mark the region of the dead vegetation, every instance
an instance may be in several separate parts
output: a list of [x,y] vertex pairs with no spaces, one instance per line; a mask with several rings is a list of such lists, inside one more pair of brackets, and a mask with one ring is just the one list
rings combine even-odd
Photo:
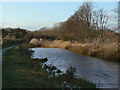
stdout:
[[39,46],[43,48],[43,47],[46,48],[58,48],[67,49],[77,53],[79,53],[83,55],[87,55],[95,57],[101,58],[105,60],[109,60],[118,61],[119,58],[120,60],[120,56],[118,48],[118,35],[113,32],[109,32],[109,33],[104,34],[102,38],[100,36],[96,38],[93,38],[95,39],[91,41],[93,42],[90,42],[82,43],[74,40],[70,41],[71,40],[67,41],[59,40],[50,41],[50,40],[39,41],[35,44],[37,44],[36,47],[40,47]]

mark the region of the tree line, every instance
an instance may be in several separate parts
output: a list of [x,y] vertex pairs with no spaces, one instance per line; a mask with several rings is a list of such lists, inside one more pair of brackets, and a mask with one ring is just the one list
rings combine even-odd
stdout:
[[61,22],[54,25],[54,27],[49,29],[50,28],[42,28],[38,31],[36,31],[35,30],[34,35],[37,35],[39,33],[41,35],[54,36],[58,39],[69,40],[76,40],[80,42],[84,42],[88,40],[89,39],[90,41],[94,38],[98,36],[101,36],[102,37],[105,32],[109,31],[108,27],[107,27],[109,19],[109,17],[107,13],[104,9],[95,10],[93,6],[93,3],[91,2],[83,2],[82,4],[74,14],[67,19],[67,21]]

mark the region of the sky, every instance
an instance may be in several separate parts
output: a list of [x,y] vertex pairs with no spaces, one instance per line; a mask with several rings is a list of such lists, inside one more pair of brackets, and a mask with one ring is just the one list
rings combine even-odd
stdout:
[[[0,21],[1,25],[0,27],[4,28],[8,27],[17,28],[19,28],[17,27],[27,29],[32,31],[33,30],[37,30],[41,28],[42,27],[51,27],[56,23],[66,21],[70,16],[74,14],[74,13],[79,7],[82,3],[83,2],[2,2],[1,5],[2,5],[1,10],[2,16],[0,17],[1,23]],[[110,17],[112,17],[112,15],[115,13],[111,13],[113,12],[111,11],[117,7],[117,3],[115,2],[94,2],[94,7],[96,10],[102,8],[104,8],[108,13]],[[112,18],[111,19],[111,21],[115,23],[117,22]]]

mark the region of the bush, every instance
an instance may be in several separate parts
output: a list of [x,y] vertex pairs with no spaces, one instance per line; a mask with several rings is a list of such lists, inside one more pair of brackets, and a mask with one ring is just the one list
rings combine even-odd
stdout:
[[72,67],[71,67],[67,69],[66,72],[65,77],[66,75],[66,80],[71,83],[72,83],[74,78],[74,74],[76,70],[76,69]]

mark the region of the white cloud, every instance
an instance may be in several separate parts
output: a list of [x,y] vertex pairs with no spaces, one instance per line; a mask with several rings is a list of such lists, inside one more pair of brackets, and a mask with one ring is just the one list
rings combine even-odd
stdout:
[[19,28],[17,27],[29,30],[33,31],[31,30],[36,30],[41,29],[39,28],[46,26],[43,24],[14,24],[12,23],[0,22],[0,28]]

